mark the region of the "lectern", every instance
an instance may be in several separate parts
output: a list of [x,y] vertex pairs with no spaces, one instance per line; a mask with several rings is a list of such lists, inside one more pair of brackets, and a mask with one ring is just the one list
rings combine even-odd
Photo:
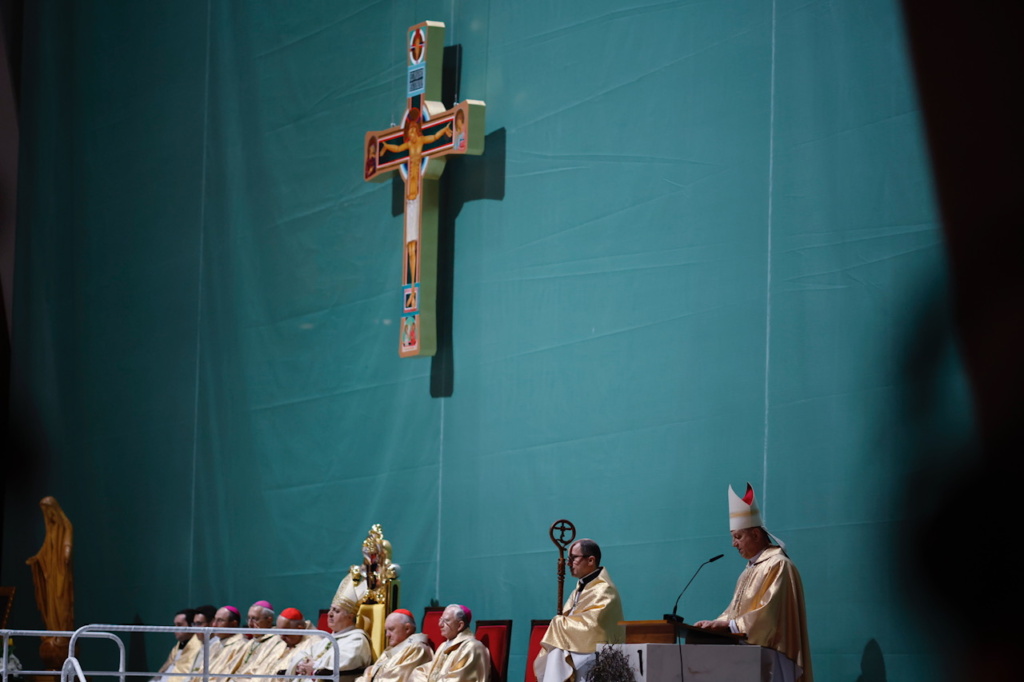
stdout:
[[[635,671],[637,682],[763,682],[770,680],[774,659],[772,652],[761,647],[747,644],[741,635],[717,634],[681,623],[676,624],[662,621],[624,621],[620,623],[626,630],[626,644],[616,645],[627,657]],[[687,643],[675,643],[684,638]]]

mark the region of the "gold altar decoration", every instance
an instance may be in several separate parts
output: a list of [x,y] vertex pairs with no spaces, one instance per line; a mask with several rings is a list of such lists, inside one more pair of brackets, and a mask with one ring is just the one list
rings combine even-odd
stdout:
[[397,597],[399,566],[391,562],[392,552],[391,543],[384,538],[381,525],[376,523],[371,528],[366,539],[362,543],[363,563],[349,567],[353,583],[358,586],[365,581],[366,592],[358,599],[358,604],[383,604],[389,612],[398,606]]
[[[376,658],[386,649],[386,637],[384,629],[384,621],[389,613],[399,606],[400,566],[392,562],[392,548],[390,542],[384,538],[381,524],[374,524],[362,544],[363,563],[350,566],[349,575],[357,593],[362,592],[358,599],[360,624],[370,637]],[[360,586],[365,587],[365,591],[360,590]]]

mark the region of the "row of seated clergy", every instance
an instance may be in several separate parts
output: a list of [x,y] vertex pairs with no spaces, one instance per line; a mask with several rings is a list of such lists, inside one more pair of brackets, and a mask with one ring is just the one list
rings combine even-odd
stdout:
[[[203,634],[174,633],[178,642],[159,671],[161,675],[155,678],[155,682],[180,682],[190,679],[183,676],[189,673],[199,677],[203,670]],[[216,610],[211,604],[191,609],[183,609],[175,614],[174,625],[178,627],[238,627],[239,613],[235,607],[226,606]],[[274,624],[273,607],[267,601],[257,601],[248,610],[248,627],[264,629],[269,628]],[[238,649],[234,643],[229,647],[233,660],[240,658],[239,665],[246,664],[255,657],[262,646],[270,641],[272,636],[268,634],[249,638],[244,644],[244,649]],[[224,640],[230,638],[229,634],[213,636],[208,646],[207,660],[211,663],[211,673],[214,661],[222,651]],[[227,664],[226,660],[223,665],[219,663],[218,669]]]
[[286,608],[276,620],[276,628],[289,631],[269,636],[264,644],[260,645],[253,656],[242,663],[231,682],[266,682],[266,678],[252,677],[262,675],[284,674],[289,668],[293,668],[297,662],[312,655],[312,650],[323,638],[309,634],[312,626],[296,608]]
[[[284,637],[268,633],[259,635],[221,634],[213,633],[208,644],[205,659],[203,653],[204,634],[176,633],[177,644],[170,653],[154,682],[201,682],[203,678],[204,660],[208,662],[209,673],[226,675],[236,673],[242,679],[250,674],[270,673],[277,672],[277,668],[269,669],[275,657],[299,648],[298,642],[313,638],[304,635]],[[179,627],[191,627],[238,628],[240,619],[238,610],[232,606],[225,606],[218,609],[208,605],[190,609],[184,609],[175,614],[174,624]],[[267,630],[275,624],[273,607],[267,601],[257,601],[248,610],[248,627]],[[286,609],[276,621],[278,629],[312,628],[296,609]]]
[[[443,640],[434,653],[425,634],[416,634],[415,620],[409,611],[399,610],[376,623],[386,636],[389,646],[374,664],[364,670],[373,660],[372,648],[365,632],[356,626],[358,615],[351,584],[343,581],[327,615],[333,638],[310,634],[312,626],[296,608],[285,609],[275,622],[280,633],[247,636],[243,634],[211,634],[208,657],[210,674],[231,675],[228,682],[262,682],[261,675],[331,675],[334,669],[335,641],[340,655],[338,662],[341,680],[354,681],[361,672],[360,682],[489,682],[491,663],[488,649],[475,638],[471,629],[472,615],[467,607],[451,604],[438,622]],[[176,633],[178,641],[160,672],[173,672],[176,666],[194,677],[167,676],[157,679],[161,682],[203,682],[203,634]],[[235,607],[226,606],[214,611],[213,607],[201,607],[197,610],[184,610],[175,616],[175,625],[184,626],[238,628],[239,614]],[[273,612],[269,602],[258,602],[250,608],[248,625],[253,628],[268,629]]]

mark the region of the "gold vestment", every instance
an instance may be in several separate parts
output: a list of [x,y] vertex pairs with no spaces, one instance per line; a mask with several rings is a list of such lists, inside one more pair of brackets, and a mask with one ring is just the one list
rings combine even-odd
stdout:
[[[236,672],[247,650],[247,642],[243,634],[234,634],[224,638],[220,638],[220,647],[216,654],[210,657],[209,668],[209,673],[228,674]],[[202,667],[202,652],[200,648],[195,664],[191,667],[195,671],[198,666],[198,673],[193,682],[203,682]],[[218,678],[211,678],[211,682],[219,682]]]
[[437,649],[431,662],[416,668],[411,679],[415,682],[488,682],[491,666],[489,650],[476,639],[472,631],[466,629],[453,639],[442,643]]
[[[204,658],[203,653],[203,643],[198,634],[193,637],[198,644],[196,654],[188,671],[193,673],[198,676],[191,678],[190,682],[202,682],[202,675]],[[207,646],[208,650],[208,660],[211,665],[220,651],[222,646],[222,639],[212,634],[211,638]]]
[[750,643],[776,650],[792,660],[803,670],[802,682],[813,682],[802,583],[796,567],[780,547],[770,546],[745,568],[738,579],[733,599],[729,607],[717,619],[734,621],[738,631],[746,633]]
[[562,614],[552,618],[547,631],[541,642],[541,648],[533,662],[533,668],[538,679],[543,678],[548,652],[556,649],[561,651],[569,665],[575,670],[575,665],[571,663],[568,652],[580,654],[593,654],[601,643],[620,643],[625,641],[625,629],[617,624],[623,619],[621,600],[616,587],[606,569],[601,568],[597,576],[584,586],[583,590],[577,594],[578,588],[570,595],[562,609]]
[[[176,643],[169,654],[167,659],[163,665],[159,670],[160,673],[190,673],[195,659],[196,654],[200,651],[202,644],[198,637],[192,635],[183,647]],[[182,677],[168,677],[167,679],[173,682],[184,682],[188,678]]]
[[617,624],[624,618],[619,594],[606,569],[602,568],[598,576],[585,586],[574,606],[575,590],[563,607],[563,615],[556,615],[551,621],[541,644],[546,649],[556,648],[577,653],[594,653],[600,643],[620,643],[625,641],[625,629]]
[[[201,640],[193,634],[183,647],[175,646],[170,653],[167,661],[159,672],[187,673],[191,672],[197,654],[200,653],[202,646]],[[167,678],[173,682],[186,682],[188,678],[175,676]]]
[[[279,668],[275,667],[278,660],[287,646],[283,639],[278,635],[263,635],[258,639],[251,639],[247,647],[248,651],[237,670],[236,676],[228,682],[245,682],[251,675],[274,674]],[[268,682],[270,681],[257,679],[252,682]]]
[[394,647],[386,649],[375,663],[366,669],[363,675],[355,682],[406,682],[414,670],[421,665],[428,664],[432,661],[433,655],[427,636],[421,633],[414,633]]

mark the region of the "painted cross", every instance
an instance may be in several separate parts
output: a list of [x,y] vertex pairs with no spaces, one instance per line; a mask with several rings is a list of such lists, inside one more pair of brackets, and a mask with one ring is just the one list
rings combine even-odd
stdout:
[[399,171],[405,187],[402,312],[400,328],[399,353],[400,357],[433,356],[436,351],[436,306],[438,183],[448,155],[457,154],[479,155],[484,151],[485,102],[467,99],[446,110],[440,99],[445,25],[441,22],[426,21],[409,28],[407,36],[407,105],[401,125],[385,130],[367,132],[364,141],[364,176],[366,180],[383,181]]

